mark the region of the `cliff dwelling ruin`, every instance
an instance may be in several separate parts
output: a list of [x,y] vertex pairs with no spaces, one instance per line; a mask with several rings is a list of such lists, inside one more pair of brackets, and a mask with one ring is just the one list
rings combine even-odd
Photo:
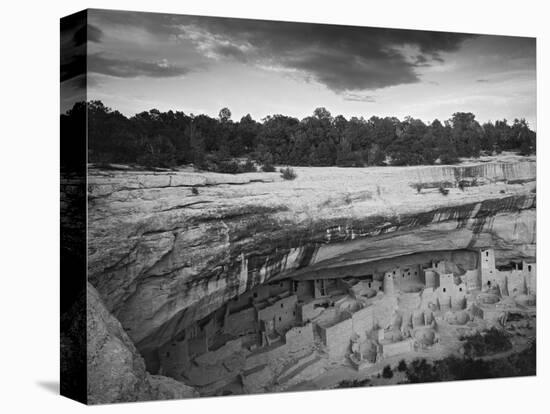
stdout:
[[495,328],[533,334],[536,309],[536,264],[523,262],[497,268],[494,249],[481,249],[469,251],[434,252],[435,260],[428,260],[430,253],[416,254],[382,260],[365,267],[369,273],[350,276],[343,274],[319,278],[308,274],[271,281],[244,292],[213,313],[185,328],[174,338],[145,356],[149,371],[174,378],[194,387],[203,395],[222,395],[287,390],[320,377],[339,367],[355,370],[359,373],[378,372],[386,365],[421,357],[441,358],[461,350],[461,338]]

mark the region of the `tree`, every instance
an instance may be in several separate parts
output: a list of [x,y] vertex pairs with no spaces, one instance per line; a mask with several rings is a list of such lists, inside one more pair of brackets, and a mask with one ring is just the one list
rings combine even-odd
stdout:
[[414,119],[408,116],[400,125],[396,133],[397,137],[391,143],[388,147],[388,151],[392,159],[392,165],[416,165],[425,163],[424,153],[428,151],[424,145],[424,138],[428,131],[427,126],[420,120]]
[[[341,115],[334,116],[324,107],[315,108],[312,115],[301,120],[280,114],[270,115],[257,122],[248,113],[237,122],[231,121],[231,110],[223,107],[215,118],[202,114],[196,115],[170,110],[165,112],[155,109],[141,112],[129,118],[97,101],[77,103],[61,117],[61,135],[64,151],[68,148],[79,151],[73,136],[88,119],[88,160],[94,163],[116,163],[137,164],[151,168],[173,166],[193,162],[197,168],[217,170],[223,161],[226,170],[242,172],[241,163],[234,164],[235,158],[246,157],[257,160],[271,169],[273,164],[300,165],[336,165],[345,166],[382,165],[389,162],[396,165],[432,164],[439,160],[442,164],[457,163],[460,156],[478,156],[481,150],[491,153],[495,151],[517,151],[526,156],[536,151],[536,132],[531,129],[525,119],[515,119],[511,126],[506,119],[479,125],[472,113],[457,112],[443,124],[437,119],[428,125],[409,116],[402,121],[394,117],[372,117],[366,121],[363,117],[353,117],[348,120]],[[70,158],[65,154],[63,158],[65,165]]]
[[536,147],[536,134],[532,131],[530,129],[526,120],[524,119],[515,119],[513,124],[511,128],[510,146],[513,148],[519,148],[521,155],[528,155],[534,152]]
[[486,151],[490,154],[498,150],[497,145],[498,140],[497,137],[497,132],[495,127],[492,122],[487,122],[482,125],[483,134],[482,132],[480,145],[482,150]]
[[495,127],[497,146],[497,152],[501,152],[504,150],[510,149],[510,141],[511,129],[506,119],[502,120],[497,120],[495,123]]
[[323,107],[319,107],[314,110],[313,115],[316,118],[320,120],[325,120],[331,122],[332,118],[331,114],[327,109]]
[[264,153],[270,153],[273,157],[273,162],[276,164],[291,163],[291,159],[290,148],[292,144],[293,137],[299,125],[299,121],[295,118],[279,115],[274,115],[264,118],[262,127],[258,135],[258,145],[262,147]]
[[236,143],[238,150],[239,155],[248,153],[253,152],[257,143],[257,138],[261,125],[254,121],[249,113],[248,115],[242,117],[236,128],[236,134],[237,136]]
[[468,157],[472,156],[475,157],[479,156],[481,145],[482,130],[480,125],[475,119],[475,115],[471,113],[458,112],[454,114],[450,121],[452,125],[452,138],[458,155]]
[[228,107],[223,107],[225,108],[220,109],[218,116],[219,120],[223,123],[228,122],[231,120],[231,112]]

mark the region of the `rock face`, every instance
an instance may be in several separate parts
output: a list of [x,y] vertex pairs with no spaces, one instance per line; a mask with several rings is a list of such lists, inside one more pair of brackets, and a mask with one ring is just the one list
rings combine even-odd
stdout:
[[143,359],[126,333],[119,322],[112,316],[104,306],[97,291],[89,284],[87,295],[87,335],[88,399],[88,404],[101,404],[121,402],[193,397],[197,395],[191,387],[167,377],[149,375],[146,371]]
[[[109,311],[115,315],[142,353],[148,352],[170,339],[183,327],[207,315],[244,291],[274,278],[330,272],[343,275],[377,260],[424,251],[472,249],[492,246],[500,253],[496,260],[533,259],[535,254],[535,181],[536,165],[533,159],[513,157],[505,160],[483,160],[457,166],[354,168],[295,168],[299,178],[286,182],[276,173],[250,173],[237,176],[187,171],[151,172],[90,170],[88,184],[88,251],[89,280],[97,288]],[[439,187],[450,189],[447,196]]]

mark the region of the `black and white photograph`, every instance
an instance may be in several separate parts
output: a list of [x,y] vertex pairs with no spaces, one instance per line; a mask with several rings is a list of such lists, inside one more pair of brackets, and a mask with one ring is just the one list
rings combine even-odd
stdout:
[[6,4],[3,14],[2,107],[3,120],[2,173],[2,363],[0,412],[80,413],[91,408],[103,412],[138,413],[339,414],[345,411],[529,414],[543,411],[550,378],[547,323],[548,310],[545,248],[549,232],[545,209],[549,174],[547,128],[550,44],[544,4],[531,0],[438,2],[434,0],[370,2],[317,0],[262,2],[209,0],[180,2],[132,0],[64,0],[54,3],[23,0]]
[[[62,238],[74,266],[73,232],[85,230],[86,293],[79,296],[86,303],[86,402],[90,404],[345,388],[536,375],[536,42],[535,38],[90,9],[66,19],[61,39],[68,52],[62,59],[61,143],[69,148],[78,127],[86,128],[84,182],[70,166],[79,159],[70,154],[61,184],[63,207],[85,202],[87,227],[69,225]],[[69,306],[62,322],[62,357],[73,355],[69,347],[77,345],[75,308]],[[70,375],[75,369],[67,358],[67,384],[62,377],[62,391],[76,392]]]

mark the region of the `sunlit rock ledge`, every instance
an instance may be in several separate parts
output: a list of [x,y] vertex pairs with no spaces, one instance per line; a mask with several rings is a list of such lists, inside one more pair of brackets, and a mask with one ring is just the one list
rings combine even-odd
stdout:
[[284,181],[278,173],[253,173],[229,175],[186,170],[155,172],[89,169],[88,188],[88,250],[89,280],[140,350],[145,352],[167,341],[181,328],[207,315],[237,295],[268,280],[313,272],[330,272],[333,277],[379,260],[418,252],[494,247],[498,262],[535,258],[536,165],[534,158],[506,156],[469,161],[457,166],[381,167],[364,168],[295,167],[298,177],[293,181]]

